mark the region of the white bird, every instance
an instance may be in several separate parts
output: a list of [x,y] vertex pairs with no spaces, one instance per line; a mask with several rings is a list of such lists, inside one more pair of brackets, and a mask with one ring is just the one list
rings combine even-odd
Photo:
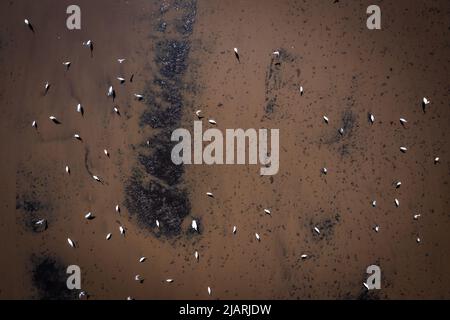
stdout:
[[378,233],[379,231],[379,227],[377,224],[374,228],[374,231]]
[[374,115],[370,113],[369,116],[369,121],[373,124],[375,120],[375,119]]
[[80,141],[82,141],[82,139],[80,135],[78,134],[74,134],[74,138]]
[[118,108],[116,107],[114,107],[113,110],[117,115],[120,115],[120,112]]
[[32,127],[37,128],[37,122],[34,120],[32,123]]
[[160,226],[160,223],[158,219],[156,219],[156,225],[159,229]]
[[120,208],[119,204],[116,204],[115,209],[116,212],[119,213],[120,213]]
[[400,204],[398,199],[396,197],[395,200],[394,199],[396,207],[399,207]]
[[217,124],[215,120],[211,119],[209,119],[208,122],[213,125],[216,125]]
[[235,234],[236,234],[237,230],[237,228],[238,227],[234,226],[233,227],[232,233]]
[[320,234],[320,231],[318,227],[316,227],[318,226],[314,227],[314,231],[318,234]]
[[101,180],[98,176],[94,175],[91,177],[98,182],[101,182]]
[[368,290],[369,290],[369,286],[364,282],[363,281],[363,286]]
[[66,165],[65,168],[66,173],[69,174],[70,174],[70,169],[68,165]]
[[110,233],[108,233],[106,237],[106,240],[109,240],[111,238],[112,234]]
[[166,279],[166,282],[169,283],[171,283],[175,280],[168,278],[170,279]]
[[404,118],[400,118],[399,120],[402,125],[404,126],[408,121]]
[[31,25],[28,19],[24,19],[24,23],[28,26],[30,26]]
[[260,241],[260,235],[257,233],[255,233],[255,238],[256,236],[257,241]]
[[372,207],[376,207],[376,205],[377,201],[375,200],[373,200],[372,203]]
[[328,171],[326,167],[323,167],[321,171],[322,171],[322,173],[326,175]]
[[300,95],[303,96],[304,90],[302,86],[300,86]]
[[419,243],[421,242],[421,238],[419,237],[417,237],[416,242]]
[[66,69],[70,69],[69,68],[71,64],[71,62],[70,61],[66,61],[62,63],[66,68]]
[[[273,51],[272,54],[277,57],[281,56],[280,55],[280,52],[278,51]],[[235,49],[237,50],[236,47]]]
[[264,211],[266,214],[271,215],[271,211],[268,209],[264,209]]
[[88,47],[92,45],[93,44],[92,40],[88,40],[88,41],[81,43],[85,46],[89,46]]
[[198,251],[195,251],[194,255],[196,260],[198,261],[199,259],[199,255]]
[[108,151],[106,150],[108,149],[104,149],[104,153],[108,158],[110,156]]
[[416,214],[413,216],[414,220],[418,220],[421,215],[422,214]]
[[210,287],[208,286],[207,290],[209,295],[211,295],[212,291]]
[[120,64],[124,62],[126,59],[124,58],[120,58],[116,60],[120,63]]
[[195,115],[196,113],[196,116],[200,119],[204,117],[200,114],[201,112],[201,110],[196,110]]
[[111,86],[108,88],[107,95],[108,96],[113,96],[114,95],[114,91],[113,86]]
[[125,235],[125,230],[123,226],[119,226],[119,230],[121,235]]
[[45,88],[45,93],[47,93],[48,89],[49,91],[50,85],[48,81],[45,83],[44,90]]
[[145,261],[146,259],[146,257],[144,256],[140,258],[139,261],[141,263]]
[[57,124],[59,124],[60,123],[58,119],[54,116],[53,115],[49,117],[50,120]]
[[234,51],[237,55],[238,53],[238,48],[234,48]]
[[401,185],[402,184],[401,181],[397,181],[395,184],[396,188],[399,188]]
[[328,125],[329,122],[329,118],[328,117],[324,115],[323,118],[326,124],[327,123]]
[[238,61],[239,62],[240,62],[240,58],[239,55],[238,50],[239,49],[235,48],[234,49],[235,56]]
[[429,104],[430,104],[430,100],[425,97],[423,97],[422,101],[425,106]]
[[133,300],[135,299],[130,296],[128,296],[126,300],[130,301]]
[[301,260],[302,258],[303,260],[309,257],[308,256],[307,254],[302,254],[301,256]]
[[440,158],[439,157],[435,157],[434,162],[436,164],[438,164],[440,160]]
[[402,146],[401,145],[400,150],[401,152],[406,153],[407,149],[406,147]]
[[46,219],[41,219],[37,221],[36,220],[35,225],[43,225],[46,221]]
[[89,220],[93,218],[93,214],[90,212],[89,212],[85,215],[85,219]]
[[196,231],[198,231],[197,223],[196,220],[192,220],[191,226],[193,230],[194,229]]
[[81,291],[79,294],[79,299],[83,300],[86,299],[87,299],[87,293],[85,291]]
[[134,279],[139,282],[142,282],[143,280],[143,278],[138,274],[139,275],[135,275]]
[[206,194],[208,197],[212,197],[213,199],[214,196],[212,192],[206,192]]
[[342,136],[344,133],[344,129],[342,127],[339,129],[339,132]]
[[69,244],[72,248],[75,248],[75,242],[69,238],[67,238],[67,240]]
[[117,81],[118,79],[120,83],[123,84],[125,82],[125,78],[121,77],[117,77]]
[[141,94],[134,94],[134,96],[139,100],[141,100],[145,97]]
[[79,103],[76,108],[76,111],[79,113],[83,114],[83,108],[81,104]]

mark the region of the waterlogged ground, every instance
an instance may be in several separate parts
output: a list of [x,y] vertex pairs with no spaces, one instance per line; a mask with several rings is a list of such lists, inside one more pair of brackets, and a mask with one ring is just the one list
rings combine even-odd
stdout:
[[[339,299],[450,298],[449,254],[449,106],[450,4],[445,1],[398,1],[382,4],[382,30],[370,31],[366,28],[366,4],[344,1],[179,1],[78,1],[82,14],[82,30],[68,31],[65,21],[68,1],[22,1],[4,2],[0,16],[0,85],[2,169],[0,232],[0,297],[4,299],[78,299],[79,290],[66,289],[66,267],[73,264],[81,267],[82,289],[93,299]],[[175,166],[171,161],[171,132],[180,127],[191,130],[200,108],[205,129],[280,129],[280,170],[275,176],[260,176],[260,165]],[[367,291],[364,287],[367,266],[374,264],[381,266],[381,290]],[[420,101],[425,95],[432,101],[424,111]],[[105,94],[112,84],[116,94],[114,101]],[[94,41],[93,52],[81,44],[90,39]],[[26,17],[33,23],[34,33],[22,22]],[[47,119],[52,114],[60,120],[58,126]],[[83,104],[84,114],[76,113],[76,104]],[[191,220],[197,220],[198,233],[191,228]],[[46,94],[43,86],[47,80],[52,85]],[[76,248],[69,247],[67,237],[75,241]],[[409,121],[403,127],[399,121],[401,116]],[[61,62],[72,61],[68,71]],[[102,183],[95,182],[91,175],[100,176]],[[232,50],[239,49],[239,62]],[[78,132],[83,141],[72,138]],[[83,217],[92,211],[92,220]],[[368,114],[376,116],[372,125]],[[138,273],[144,281],[134,281]],[[121,85],[116,77],[126,78]],[[213,118],[218,125],[207,124]],[[409,149],[400,153],[400,145]],[[36,119],[37,129],[30,126]]]

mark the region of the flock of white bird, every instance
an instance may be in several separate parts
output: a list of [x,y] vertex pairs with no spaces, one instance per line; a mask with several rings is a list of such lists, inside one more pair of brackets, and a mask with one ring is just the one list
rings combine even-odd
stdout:
[[[115,98],[115,91],[112,85],[109,85],[106,95],[114,100]],[[198,233],[198,223],[194,218],[191,223],[191,228]],[[77,247],[75,240],[67,237],[67,241],[70,247],[75,248]],[[88,47],[92,50],[93,46],[93,40],[88,40],[81,45]],[[48,117],[54,124],[62,124],[54,115]],[[76,107],[76,112],[83,114],[84,112],[83,106],[79,103]],[[83,217],[89,221],[94,218],[93,212],[89,212]],[[425,96],[421,101],[424,108],[431,103]],[[24,23],[34,32],[34,28],[29,20],[25,18]],[[125,236],[126,229],[120,224],[119,229],[119,233],[123,236]],[[233,48],[236,59],[240,62],[239,52],[238,48]],[[103,181],[98,175],[92,175],[92,178],[99,183],[103,183]],[[68,71],[72,63],[69,60],[62,63]],[[47,81],[44,85],[45,95],[50,89],[50,83]],[[135,93],[134,97],[140,101],[144,99],[144,95]],[[144,278],[138,274],[133,278],[139,282],[143,282]],[[81,291],[79,295],[80,299],[88,297],[86,291]],[[200,119],[204,117],[201,114],[202,110],[198,110],[194,114]],[[369,121],[373,124],[375,121],[375,116],[369,113]],[[319,227],[315,226],[312,231],[319,235],[321,234]],[[331,121],[325,114],[322,118],[327,125]],[[401,125],[405,126],[408,121],[404,118],[399,119]],[[42,219],[34,223],[38,225],[46,224],[46,220]],[[73,137],[79,141],[84,141],[77,132]],[[200,256],[198,251],[194,251],[194,258],[198,261]],[[328,169],[324,166],[320,172],[325,175],[328,173]],[[126,80],[120,76],[116,78],[122,85]],[[120,116],[119,108],[115,106],[112,111]],[[32,120],[32,127],[37,129],[38,125],[36,120]],[[408,150],[406,146],[400,146],[400,151],[404,153]],[[65,172],[70,175],[71,171],[68,165],[65,165]],[[280,51],[275,51],[271,53],[278,58],[280,57]],[[208,122],[214,126],[218,123],[213,119],[209,119]],[[137,259],[141,263],[145,262],[147,258],[144,256]],[[238,226],[234,225],[232,229],[232,234],[236,234]],[[258,242],[261,241],[261,236],[255,232],[255,237]],[[399,200],[395,197],[394,202],[396,207],[400,206]],[[121,64],[127,60],[124,58],[119,58],[117,63]],[[299,86],[300,95],[303,96],[304,92],[303,86]],[[165,280],[168,284],[174,282],[175,279],[169,278]],[[110,240],[113,234],[109,232],[106,236],[106,240]],[[120,212],[120,207],[117,203],[114,210],[118,213]],[[111,157],[107,149],[103,149],[104,153],[107,157]],[[302,254],[300,259],[308,259],[308,254]],[[271,210],[266,208],[264,214],[271,215]],[[210,296],[212,293],[212,289],[208,285],[207,291]],[[439,157],[434,157],[434,163],[436,164],[440,161]],[[209,197],[214,198],[212,191],[205,194]],[[394,186],[399,189],[401,182],[397,181]],[[380,228],[377,224],[373,229],[378,233]],[[412,217],[416,220],[422,215],[416,214]],[[344,128],[340,128],[338,132],[342,135],[344,132]],[[376,207],[377,202],[374,199],[371,206]],[[160,228],[160,222],[156,219],[156,226]],[[421,242],[420,236],[416,238],[417,243]],[[133,298],[127,297],[128,301]],[[368,286],[364,283],[366,287]]]

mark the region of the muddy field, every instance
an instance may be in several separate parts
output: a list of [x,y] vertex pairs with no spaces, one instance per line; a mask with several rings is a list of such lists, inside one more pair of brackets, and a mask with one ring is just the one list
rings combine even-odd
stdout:
[[[381,1],[382,30],[369,31],[366,26],[368,3],[362,1],[224,0],[76,1],[81,10],[81,30],[66,29],[66,7],[74,3],[65,0],[7,1],[0,5],[0,70],[1,146],[0,287],[0,299],[78,299],[79,290],[66,289],[66,267],[80,265],[82,288],[93,299],[327,299],[450,299],[450,188],[449,184],[450,162],[450,3],[446,1]],[[260,165],[174,165],[171,160],[171,133],[178,127],[192,131],[197,109],[201,111],[204,129],[280,129],[279,170],[275,176],[260,176]],[[381,267],[381,290],[368,291],[362,284],[367,279],[366,268],[373,263]],[[81,43],[92,39],[92,51]],[[33,31],[23,22],[26,17],[32,23]],[[112,84],[115,98],[106,95]],[[75,248],[68,246],[67,237],[75,241]],[[422,97],[432,102],[423,109]],[[48,118],[53,115],[60,123],[56,125]],[[195,218],[198,232],[190,226]],[[83,112],[77,112],[77,104],[82,104]],[[89,211],[94,219],[84,219]],[[238,61],[232,48],[238,48]],[[69,69],[62,64],[71,61]]]

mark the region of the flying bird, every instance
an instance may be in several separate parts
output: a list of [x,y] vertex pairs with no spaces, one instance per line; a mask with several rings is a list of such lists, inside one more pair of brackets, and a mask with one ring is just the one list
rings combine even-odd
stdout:
[[426,110],[426,107],[430,104],[430,100],[425,97],[423,97],[422,102],[422,106],[424,114]]
[[124,62],[126,59],[124,58],[120,58],[116,60],[120,63],[120,64]]
[[235,47],[234,50],[235,56],[238,61],[239,63],[240,61],[240,57],[238,51],[237,47],[236,49]]
[[72,239],[68,238],[67,239],[67,240],[69,244],[72,248],[75,248],[75,243]]
[[415,214],[413,217],[414,220],[418,220],[421,215],[422,214]]

